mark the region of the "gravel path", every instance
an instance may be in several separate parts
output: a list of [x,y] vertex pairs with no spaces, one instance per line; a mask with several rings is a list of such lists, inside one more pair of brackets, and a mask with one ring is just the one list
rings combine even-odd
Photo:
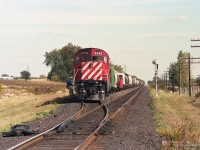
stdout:
[[[53,127],[59,123],[65,120],[71,116],[79,110],[81,106],[80,102],[75,101],[67,98],[66,97],[64,98],[59,98],[55,100],[54,101],[59,104],[60,104],[60,106],[56,111],[51,114],[44,117],[43,118],[36,121],[34,121],[28,124],[30,127],[30,129],[36,129],[42,132]],[[10,137],[2,137],[0,134],[0,150],[4,150],[9,148],[21,142],[26,139],[30,138],[32,136],[28,136]],[[48,102],[44,104],[42,105],[47,105],[50,103]]]
[[[107,127],[105,135],[100,135],[98,139],[93,143],[89,149],[101,149],[126,150],[158,150],[162,149],[161,146],[161,138],[156,134],[155,129],[153,122],[153,112],[154,111],[149,108],[149,104],[153,102],[149,96],[149,92],[147,88],[144,88],[144,89],[141,94],[133,104],[132,106],[127,109],[124,113],[117,118],[115,122],[111,124]],[[123,121],[119,121],[119,119],[123,119]]]

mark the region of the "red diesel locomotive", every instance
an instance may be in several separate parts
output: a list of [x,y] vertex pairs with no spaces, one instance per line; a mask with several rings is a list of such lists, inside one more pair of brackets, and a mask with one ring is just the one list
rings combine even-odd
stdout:
[[84,48],[86,49],[81,49],[77,52],[76,53],[74,57],[74,69],[75,89],[79,100],[104,100],[106,95],[108,95],[108,94],[110,87],[110,60],[109,56],[104,50],[96,48]]

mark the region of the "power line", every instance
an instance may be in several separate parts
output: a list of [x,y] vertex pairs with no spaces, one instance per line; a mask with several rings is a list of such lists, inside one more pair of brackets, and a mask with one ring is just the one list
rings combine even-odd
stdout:
[[[195,48],[200,47],[200,45],[191,45],[191,48]],[[191,41],[194,41],[192,42],[196,41],[200,41],[200,39],[191,39]]]
[[200,45],[191,45],[192,48],[199,47],[200,47]]
[[200,41],[200,39],[191,39],[191,41]]

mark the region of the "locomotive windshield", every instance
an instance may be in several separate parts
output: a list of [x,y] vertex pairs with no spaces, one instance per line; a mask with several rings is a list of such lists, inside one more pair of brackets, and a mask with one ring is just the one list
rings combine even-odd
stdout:
[[93,56],[92,59],[94,61],[102,61],[102,56]]
[[82,56],[81,58],[82,62],[86,62],[91,60],[91,57],[86,55],[87,56]]

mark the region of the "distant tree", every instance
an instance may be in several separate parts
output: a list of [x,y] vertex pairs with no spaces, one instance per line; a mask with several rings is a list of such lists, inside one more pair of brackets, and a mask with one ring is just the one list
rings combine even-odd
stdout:
[[153,81],[148,80],[147,84],[149,85],[154,83],[153,82]]
[[64,61],[63,64],[64,64],[66,73],[62,72],[63,74],[64,76],[64,74],[69,76],[73,76],[74,71],[73,68],[74,59],[74,55],[80,48],[81,50],[81,47],[77,45],[78,46],[73,45],[72,43],[68,43],[68,45],[64,46],[60,51],[62,57]]
[[22,79],[25,79],[27,81],[30,77],[31,76],[30,72],[26,71],[21,71],[23,72],[20,72]]
[[6,74],[2,74],[2,77],[8,77],[10,76]]
[[181,70],[180,68],[181,82],[181,87],[187,87],[189,83],[189,78],[188,69],[188,65],[187,60],[188,62],[187,57],[188,59],[188,54],[187,52],[179,51],[177,59],[178,59],[177,64],[179,69],[180,66]]
[[39,76],[39,79],[46,79],[47,77],[46,76],[42,74],[42,75]]
[[169,77],[171,85],[178,86],[179,86],[179,71],[178,64],[176,63],[170,63],[169,70]]
[[114,65],[111,61],[110,66],[112,67],[117,71],[121,73],[123,72],[123,69],[121,65]]
[[200,75],[196,78],[196,82],[199,87],[200,85]]
[[188,85],[188,65],[187,60],[188,54],[187,52],[179,51],[177,58],[177,62],[172,64],[172,62],[169,67],[170,81],[172,85],[174,84],[175,86],[179,86],[179,67],[180,69],[181,85],[181,87],[187,87]]
[[121,65],[114,65],[115,70],[119,72],[123,72],[123,69]]
[[50,52],[46,52],[44,56],[45,56],[45,60],[44,62],[46,65],[51,67],[50,73],[49,71],[47,78],[50,80],[57,81],[65,81],[70,77],[68,76],[73,76],[73,60],[74,54],[81,48],[80,46],[76,46],[71,43],[67,43],[69,44],[65,46],[61,49],[55,49]]
[[51,76],[52,81],[59,82],[60,80],[58,76],[56,75],[52,75],[54,76]]

